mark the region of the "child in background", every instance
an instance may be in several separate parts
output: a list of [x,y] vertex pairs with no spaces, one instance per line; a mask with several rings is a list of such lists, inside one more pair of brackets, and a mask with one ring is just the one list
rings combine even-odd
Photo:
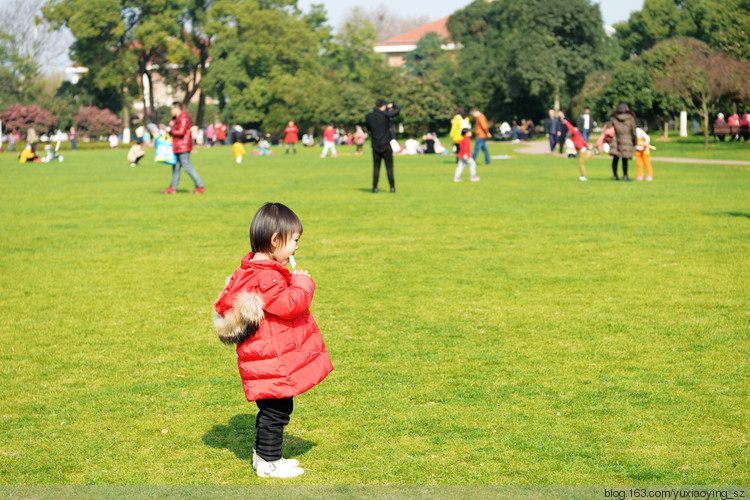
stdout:
[[127,159],[131,167],[135,167],[137,164],[145,154],[142,148],[140,141],[136,141],[131,147],[127,155]]
[[286,154],[288,154],[290,149],[290,144],[293,149],[294,154],[298,153],[297,152],[296,145],[298,141],[298,133],[299,131],[293,120],[290,120],[284,130],[285,134]]
[[242,260],[241,266],[233,274],[214,305],[215,315],[214,322],[222,342],[237,344],[238,365],[247,401],[255,401],[259,409],[256,420],[252,465],[259,477],[291,478],[305,473],[297,460],[282,458],[283,431],[293,410],[293,397],[302,394],[322,381],[333,368],[319,329],[309,311],[315,286],[307,271],[295,270],[291,275],[285,266],[291,261],[303,229],[300,220],[294,212],[280,203],[267,203],[258,210],[251,223],[250,234],[251,251]]
[[320,156],[321,158],[325,158],[329,150],[333,151],[332,152],[332,157],[336,158],[337,154],[335,146],[335,130],[332,123],[328,123],[330,124],[324,129],[323,135],[324,139],[324,143],[323,150]]
[[580,175],[579,180],[582,181],[587,181],[585,166],[585,162],[589,160],[593,155],[590,145],[584,140],[577,127],[573,126],[571,122],[564,118],[563,123],[573,136],[568,140],[572,140],[574,147],[577,152]]
[[241,164],[243,157],[246,153],[244,146],[241,142],[234,142],[232,148],[233,153],[237,164]]
[[636,151],[637,181],[643,181],[644,165],[645,165],[646,174],[645,181],[652,181],[653,179],[652,165],[650,159],[650,149],[657,149],[650,144],[650,136],[639,126],[636,130],[636,139],[637,137]]
[[360,125],[356,125],[355,131],[352,137],[353,144],[357,147],[354,154],[355,156],[363,154],[363,145],[369,134],[365,133]]
[[461,132],[463,138],[459,144],[458,155],[458,165],[454,174],[454,182],[462,182],[461,175],[466,165],[468,165],[470,170],[470,180],[474,182],[481,180],[476,174],[476,164],[471,153],[471,130],[468,128],[463,128]]

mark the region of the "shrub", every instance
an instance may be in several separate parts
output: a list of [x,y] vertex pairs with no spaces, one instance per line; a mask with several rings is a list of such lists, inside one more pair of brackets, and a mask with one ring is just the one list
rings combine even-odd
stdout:
[[74,120],[77,128],[89,136],[101,136],[119,132],[122,128],[122,124],[120,119],[108,109],[101,109],[95,106],[80,106]]
[[26,107],[19,103],[15,103],[7,107],[5,111],[0,112],[0,117],[4,130],[11,130],[15,129],[23,131],[33,126],[38,133],[47,133],[52,131],[57,124],[57,120],[49,110],[41,108],[36,105],[30,105]]

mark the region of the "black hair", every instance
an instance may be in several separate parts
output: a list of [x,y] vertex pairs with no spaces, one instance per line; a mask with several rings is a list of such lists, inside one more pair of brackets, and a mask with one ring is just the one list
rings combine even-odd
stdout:
[[275,234],[282,242],[288,241],[295,232],[302,234],[303,228],[300,220],[296,214],[290,209],[281,203],[269,203],[263,205],[256,213],[252,221],[249,234],[250,238],[251,248],[253,252],[269,253],[273,251],[272,239]]
[[379,108],[387,105],[386,101],[383,99],[381,98],[376,100],[375,105],[376,108]]
[[468,128],[463,128],[461,131],[461,135],[466,135],[469,131],[470,133],[470,129]]

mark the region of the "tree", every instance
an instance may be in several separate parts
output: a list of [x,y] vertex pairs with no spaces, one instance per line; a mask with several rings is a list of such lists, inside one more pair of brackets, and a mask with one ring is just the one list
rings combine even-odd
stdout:
[[641,10],[632,13],[627,22],[615,25],[617,39],[624,50],[623,56],[627,58],[633,55],[638,55],[652,47],[660,41],[676,37],[696,36],[697,28],[690,10],[698,3],[694,1],[672,0],[645,0]]
[[538,117],[550,104],[565,107],[582,86],[586,75],[607,65],[606,57],[611,53],[606,42],[599,7],[586,0],[531,0],[523,2],[499,0],[494,2],[475,2],[453,14],[447,23],[455,41],[464,45],[457,55],[461,71],[457,79],[457,89],[469,94],[466,101],[487,110],[489,118],[521,113]]
[[42,20],[37,22],[36,16],[45,0],[7,0],[0,5],[0,104],[8,104],[16,102],[30,102],[41,93],[40,70],[65,52],[67,45],[64,41],[64,33],[52,29],[50,25]]
[[408,74],[417,77],[422,77],[430,75],[442,80],[442,76],[452,77],[454,66],[452,63],[452,53],[442,48],[443,41],[435,32],[428,32],[419,40],[415,49],[404,56],[405,65],[404,66]]
[[426,24],[430,21],[429,16],[420,16],[408,18],[404,18],[395,13],[385,3],[380,3],[368,9],[357,6],[351,9],[343,19],[339,27],[339,31],[345,30],[347,25],[354,26],[368,25],[373,29],[376,41],[381,42],[395,36]]
[[138,9],[130,5],[124,0],[50,0],[43,10],[44,17],[55,27],[69,27],[75,39],[70,48],[70,55],[73,60],[88,68],[90,81],[97,89],[113,91],[120,95],[119,109],[125,111],[124,121],[127,127],[129,120],[128,111],[128,95],[138,88],[138,53],[131,50],[133,41],[132,32],[132,13],[127,14],[126,9]]
[[709,140],[709,112],[713,112],[717,103],[724,97],[729,95],[738,97],[750,95],[749,84],[746,77],[750,74],[750,63],[736,59],[710,48],[704,43],[698,40],[689,38],[682,38],[663,41],[652,49],[652,54],[659,54],[665,61],[664,67],[654,67],[654,87],[659,90],[682,100],[686,106],[700,113],[704,123],[704,148],[708,150]]
[[269,118],[269,112],[284,113],[286,121],[296,113],[290,105],[292,98],[287,91],[294,82],[308,82],[313,78],[324,79],[318,56],[320,36],[312,30],[305,17],[274,5],[264,6],[253,0],[217,0],[212,8],[205,28],[213,39],[209,51],[212,61],[203,80],[203,86],[219,98],[221,108],[230,111],[231,121],[241,124],[258,126]]

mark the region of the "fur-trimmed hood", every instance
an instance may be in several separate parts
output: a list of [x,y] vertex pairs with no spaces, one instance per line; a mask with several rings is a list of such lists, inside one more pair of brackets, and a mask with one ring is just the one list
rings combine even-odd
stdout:
[[214,314],[214,324],[220,340],[225,343],[230,344],[240,344],[255,333],[258,327],[264,318],[263,303],[261,298],[256,294],[245,292],[241,292],[237,297],[233,307],[222,315],[215,311]]

